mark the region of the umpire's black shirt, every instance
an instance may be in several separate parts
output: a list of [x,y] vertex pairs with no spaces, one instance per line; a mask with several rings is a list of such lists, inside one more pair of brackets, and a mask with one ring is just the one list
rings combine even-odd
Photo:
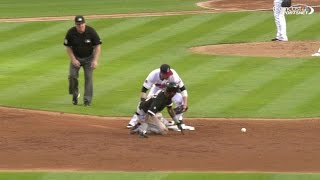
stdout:
[[94,46],[98,45],[102,43],[99,36],[95,30],[91,27],[86,25],[85,31],[83,33],[79,33],[75,27],[70,28],[67,33],[64,41],[64,45],[67,46],[71,47],[75,56],[80,58],[84,58],[92,56],[93,52]]

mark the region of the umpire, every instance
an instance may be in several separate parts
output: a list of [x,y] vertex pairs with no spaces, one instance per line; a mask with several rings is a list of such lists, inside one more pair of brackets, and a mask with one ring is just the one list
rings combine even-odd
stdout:
[[102,41],[97,33],[93,27],[87,26],[85,20],[83,16],[75,16],[74,20],[75,22],[75,26],[69,29],[65,37],[64,44],[66,46],[66,50],[70,60],[69,77],[69,92],[72,96],[72,104],[77,105],[78,103],[78,99],[80,96],[78,85],[78,80],[80,67],[83,67],[84,71],[85,80],[84,97],[84,106],[90,106],[91,104],[93,93],[93,70],[97,67],[100,54]]

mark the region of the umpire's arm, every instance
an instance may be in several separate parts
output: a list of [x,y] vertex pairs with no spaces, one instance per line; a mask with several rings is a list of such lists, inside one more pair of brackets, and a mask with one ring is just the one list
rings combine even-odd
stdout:
[[97,67],[99,58],[101,53],[101,45],[99,44],[94,47],[93,58],[91,65],[92,68],[95,69]]
[[80,63],[76,58],[71,47],[67,46],[66,45],[66,50],[69,57],[70,61],[74,66],[79,67],[80,67]]

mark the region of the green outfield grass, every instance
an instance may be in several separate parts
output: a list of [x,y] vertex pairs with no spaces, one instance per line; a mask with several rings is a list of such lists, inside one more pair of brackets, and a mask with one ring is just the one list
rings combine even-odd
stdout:
[[[73,21],[0,23],[0,50],[1,54],[0,67],[0,106],[4,106],[107,116],[131,116],[138,102],[141,85],[149,72],[163,63],[169,63],[182,77],[189,92],[189,110],[185,117],[249,117],[280,118],[319,117],[320,93],[320,58],[286,58],[219,56],[198,55],[188,52],[187,48],[199,45],[227,43],[266,41],[274,37],[275,27],[272,12],[242,12],[240,13],[229,13],[130,18],[88,20],[87,24],[95,27],[103,40],[102,51],[99,67],[94,74],[94,99],[91,107],[73,106],[67,88],[68,65],[69,61],[62,43],[67,29],[73,25]],[[195,0],[137,0],[123,1],[119,0],[97,1],[41,1],[3,0],[0,4],[0,18],[11,17],[56,16],[82,14],[105,14],[139,12],[190,10],[196,10]],[[307,180],[319,179],[319,174],[285,174],[237,173],[233,174],[221,173],[83,173],[16,172],[0,172],[0,179],[33,179],[40,180],[69,179],[176,179],[204,179],[243,180],[253,179],[266,180]],[[319,40],[319,13],[307,16],[287,16],[289,40]],[[83,92],[83,75],[81,72],[80,81],[81,92]]]
[[184,180],[188,179],[197,180],[210,180],[214,179],[219,180],[316,180],[320,178],[320,176],[316,174],[292,174],[258,173],[236,173],[232,174],[222,173],[187,173],[157,172],[152,173],[148,172],[132,173],[134,172],[114,172],[110,173],[98,172],[64,172],[58,173],[36,172],[28,172],[22,173],[8,172],[4,172],[0,174],[0,179],[7,180],[65,180],[104,180],[108,179],[117,180],[128,180],[126,179],[135,180]]
[[[316,85],[320,78],[319,58],[267,58],[199,55],[188,52],[188,48],[199,45],[210,44],[267,41],[274,36],[274,25],[272,12],[243,12],[241,13],[229,13],[130,18],[88,20],[88,24],[95,27],[103,40],[102,51],[99,68],[94,72],[94,97],[92,107],[88,108],[71,105],[71,97],[67,93],[68,59],[62,43],[67,29],[73,25],[73,21],[0,23],[0,32],[6,36],[0,36],[0,50],[2,57],[0,64],[0,105],[7,106],[108,116],[131,116],[139,99],[139,93],[142,83],[150,71],[158,67],[163,63],[169,63],[176,69],[184,81],[189,91],[190,98],[190,111],[186,113],[186,117],[260,117],[279,118],[314,117],[320,115],[319,108],[320,86]],[[319,27],[319,14],[307,16],[288,16],[288,33],[291,40],[312,40],[319,39],[320,35],[316,31]],[[83,76],[81,70],[80,83],[81,92],[83,92]]]
[[92,0],[88,1],[80,0],[67,0],[69,1],[61,0],[50,1],[32,0],[1,0],[0,5],[0,18],[24,17],[47,16],[57,16],[70,15],[81,14],[85,15],[102,14],[126,13],[143,12],[175,11],[184,10],[202,10],[194,4],[197,2],[197,0]]

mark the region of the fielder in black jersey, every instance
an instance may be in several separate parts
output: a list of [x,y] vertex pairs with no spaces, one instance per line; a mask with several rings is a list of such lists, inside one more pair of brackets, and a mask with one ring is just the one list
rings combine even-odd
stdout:
[[175,117],[175,113],[172,107],[173,103],[172,102],[172,97],[177,93],[178,89],[179,89],[177,84],[173,82],[171,82],[166,84],[166,88],[165,89],[160,91],[155,95],[141,102],[138,109],[137,114],[138,116],[141,124],[131,130],[132,133],[138,133],[142,137],[148,137],[147,134],[149,133],[162,134],[166,134],[168,130],[164,123],[159,120],[156,115],[156,114],[160,112],[166,107],[170,116],[179,127],[181,130],[181,122],[177,119]]
[[83,16],[76,16],[74,20],[75,22],[75,26],[69,29],[65,37],[64,44],[66,48],[70,61],[69,76],[69,94],[73,95],[72,99],[72,103],[77,106],[79,95],[78,84],[78,80],[80,67],[83,67],[84,71],[85,78],[84,101],[84,106],[90,106],[92,100],[93,92],[93,83],[92,78],[93,70],[97,67],[101,49],[100,46],[101,42],[100,38],[95,29],[91,27],[86,25],[85,20]]

